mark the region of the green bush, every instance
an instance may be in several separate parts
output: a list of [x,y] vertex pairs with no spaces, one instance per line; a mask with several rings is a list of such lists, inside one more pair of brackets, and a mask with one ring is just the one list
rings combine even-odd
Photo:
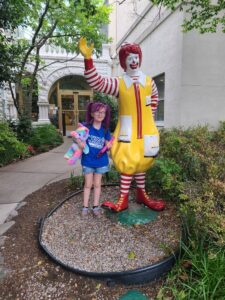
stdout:
[[14,159],[19,158],[26,156],[27,152],[27,147],[22,142],[18,141],[15,134],[6,122],[1,122],[0,125],[0,166],[6,165],[7,164],[13,161]]
[[176,199],[180,195],[183,186],[182,181],[182,169],[179,164],[172,160],[165,158],[164,159],[158,158],[152,168],[147,171],[146,178],[146,187],[147,191],[151,191],[153,193],[159,194],[165,198],[172,199]]
[[180,207],[182,215],[187,218],[189,213],[194,216],[195,228],[208,233],[212,239],[222,245],[225,241],[225,171],[225,122],[223,122],[217,131],[211,131],[206,127],[197,127],[184,130],[179,129],[163,130],[160,133],[161,143],[160,154],[156,161],[155,165],[147,172],[147,180],[146,184],[149,190],[155,190],[166,197],[180,202]]
[[8,122],[10,127],[15,132],[18,139],[19,140],[22,142],[27,143],[29,140],[32,130],[32,122],[29,116],[25,114],[21,115],[20,115],[17,121],[10,121]]
[[[10,122],[0,122],[0,167],[7,164],[18,158],[23,158],[32,154],[36,152],[44,152],[50,149],[59,145],[63,142],[62,136],[60,134],[53,125],[48,124],[44,125],[34,128],[29,129],[29,123],[25,117],[17,123]],[[24,127],[24,133],[22,132]],[[26,142],[26,144],[23,143]]]
[[95,92],[94,97],[94,101],[98,101],[104,103],[104,104],[108,104],[110,107],[111,113],[110,130],[112,132],[114,131],[118,120],[118,103],[116,99],[112,96],[106,95],[102,93],[98,92]]
[[192,180],[196,181],[205,178],[205,172],[207,169],[207,165],[203,159],[202,155],[206,150],[210,150],[212,145],[211,144],[212,133],[208,129],[207,127],[195,127],[187,130],[175,129],[169,131],[167,130],[163,130],[160,132],[161,142],[161,150],[162,156],[172,160],[179,164],[182,168],[182,172],[183,180]]
[[171,200],[176,200],[180,205],[178,206],[184,223],[187,234],[187,238],[181,246],[182,250],[182,254],[176,265],[169,274],[165,283],[157,296],[157,300],[169,299],[186,300],[192,299],[195,300],[202,299],[207,300],[216,299],[220,300],[225,299],[224,284],[225,286],[225,267],[224,263],[225,255],[225,152],[225,122],[222,122],[220,128],[215,131],[209,131],[207,127],[198,127],[185,130],[178,129],[166,130],[161,130],[161,148],[159,157],[152,169],[148,171],[148,180],[149,188],[154,188],[167,196],[171,196]]
[[63,141],[62,137],[56,129],[52,124],[45,124],[47,125],[43,125],[33,128],[32,130],[29,138],[27,142],[35,148],[35,150],[42,152],[48,151],[49,149],[57,146],[61,144]]

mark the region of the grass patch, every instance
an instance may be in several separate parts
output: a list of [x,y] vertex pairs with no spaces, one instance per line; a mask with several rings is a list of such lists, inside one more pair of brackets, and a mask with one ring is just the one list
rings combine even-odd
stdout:
[[203,236],[199,233],[189,239],[187,244],[182,243],[181,248],[182,252],[182,256],[168,276],[166,283],[159,293],[157,299],[158,300],[174,299],[179,300],[223,300],[225,299],[225,292],[224,288],[225,284],[225,247],[218,247],[213,243],[207,240],[207,236]]

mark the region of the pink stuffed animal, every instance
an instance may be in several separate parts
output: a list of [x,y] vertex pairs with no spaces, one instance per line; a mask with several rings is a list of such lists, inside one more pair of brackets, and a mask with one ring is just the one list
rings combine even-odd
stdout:
[[84,126],[80,123],[78,123],[78,128],[70,133],[71,136],[76,139],[79,139],[80,141],[85,143],[85,146],[83,150],[80,149],[75,140],[64,156],[64,158],[68,160],[68,164],[71,165],[75,164],[76,162],[81,156],[84,151],[85,154],[89,153],[89,148],[87,144],[86,143],[87,137],[88,139],[89,130],[88,128]]

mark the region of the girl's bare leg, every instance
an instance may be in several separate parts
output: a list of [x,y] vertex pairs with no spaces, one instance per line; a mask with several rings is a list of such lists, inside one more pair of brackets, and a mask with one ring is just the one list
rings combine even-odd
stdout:
[[93,181],[93,173],[87,173],[89,174],[85,174],[85,183],[84,188],[83,201],[83,205],[84,207],[88,207],[89,202],[90,192],[92,187]]
[[94,174],[93,180],[94,186],[94,201],[93,206],[99,206],[99,202],[101,191],[101,184],[102,174]]

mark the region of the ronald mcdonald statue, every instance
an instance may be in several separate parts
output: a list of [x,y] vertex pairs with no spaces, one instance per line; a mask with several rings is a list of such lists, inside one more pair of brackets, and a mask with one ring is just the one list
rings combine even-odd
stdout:
[[80,53],[84,56],[85,68],[85,77],[90,86],[97,91],[112,95],[118,98],[119,104],[119,116],[117,125],[114,134],[115,139],[112,146],[111,151],[112,158],[116,168],[121,173],[120,184],[120,192],[117,202],[105,201],[102,205],[111,209],[117,213],[128,208],[128,195],[131,182],[134,176],[136,183],[136,202],[143,204],[153,210],[160,211],[164,209],[165,205],[163,201],[150,198],[145,191],[145,173],[151,166],[159,150],[159,134],[154,121],[154,115],[157,109],[158,93],[155,83],[151,78],[140,71],[142,56],[142,52],[139,45],[126,43],[122,45],[119,51],[119,57],[121,66],[125,72],[123,76],[111,78],[101,76],[97,72],[92,59],[93,44],[88,46],[85,38],[81,38],[79,44]]

